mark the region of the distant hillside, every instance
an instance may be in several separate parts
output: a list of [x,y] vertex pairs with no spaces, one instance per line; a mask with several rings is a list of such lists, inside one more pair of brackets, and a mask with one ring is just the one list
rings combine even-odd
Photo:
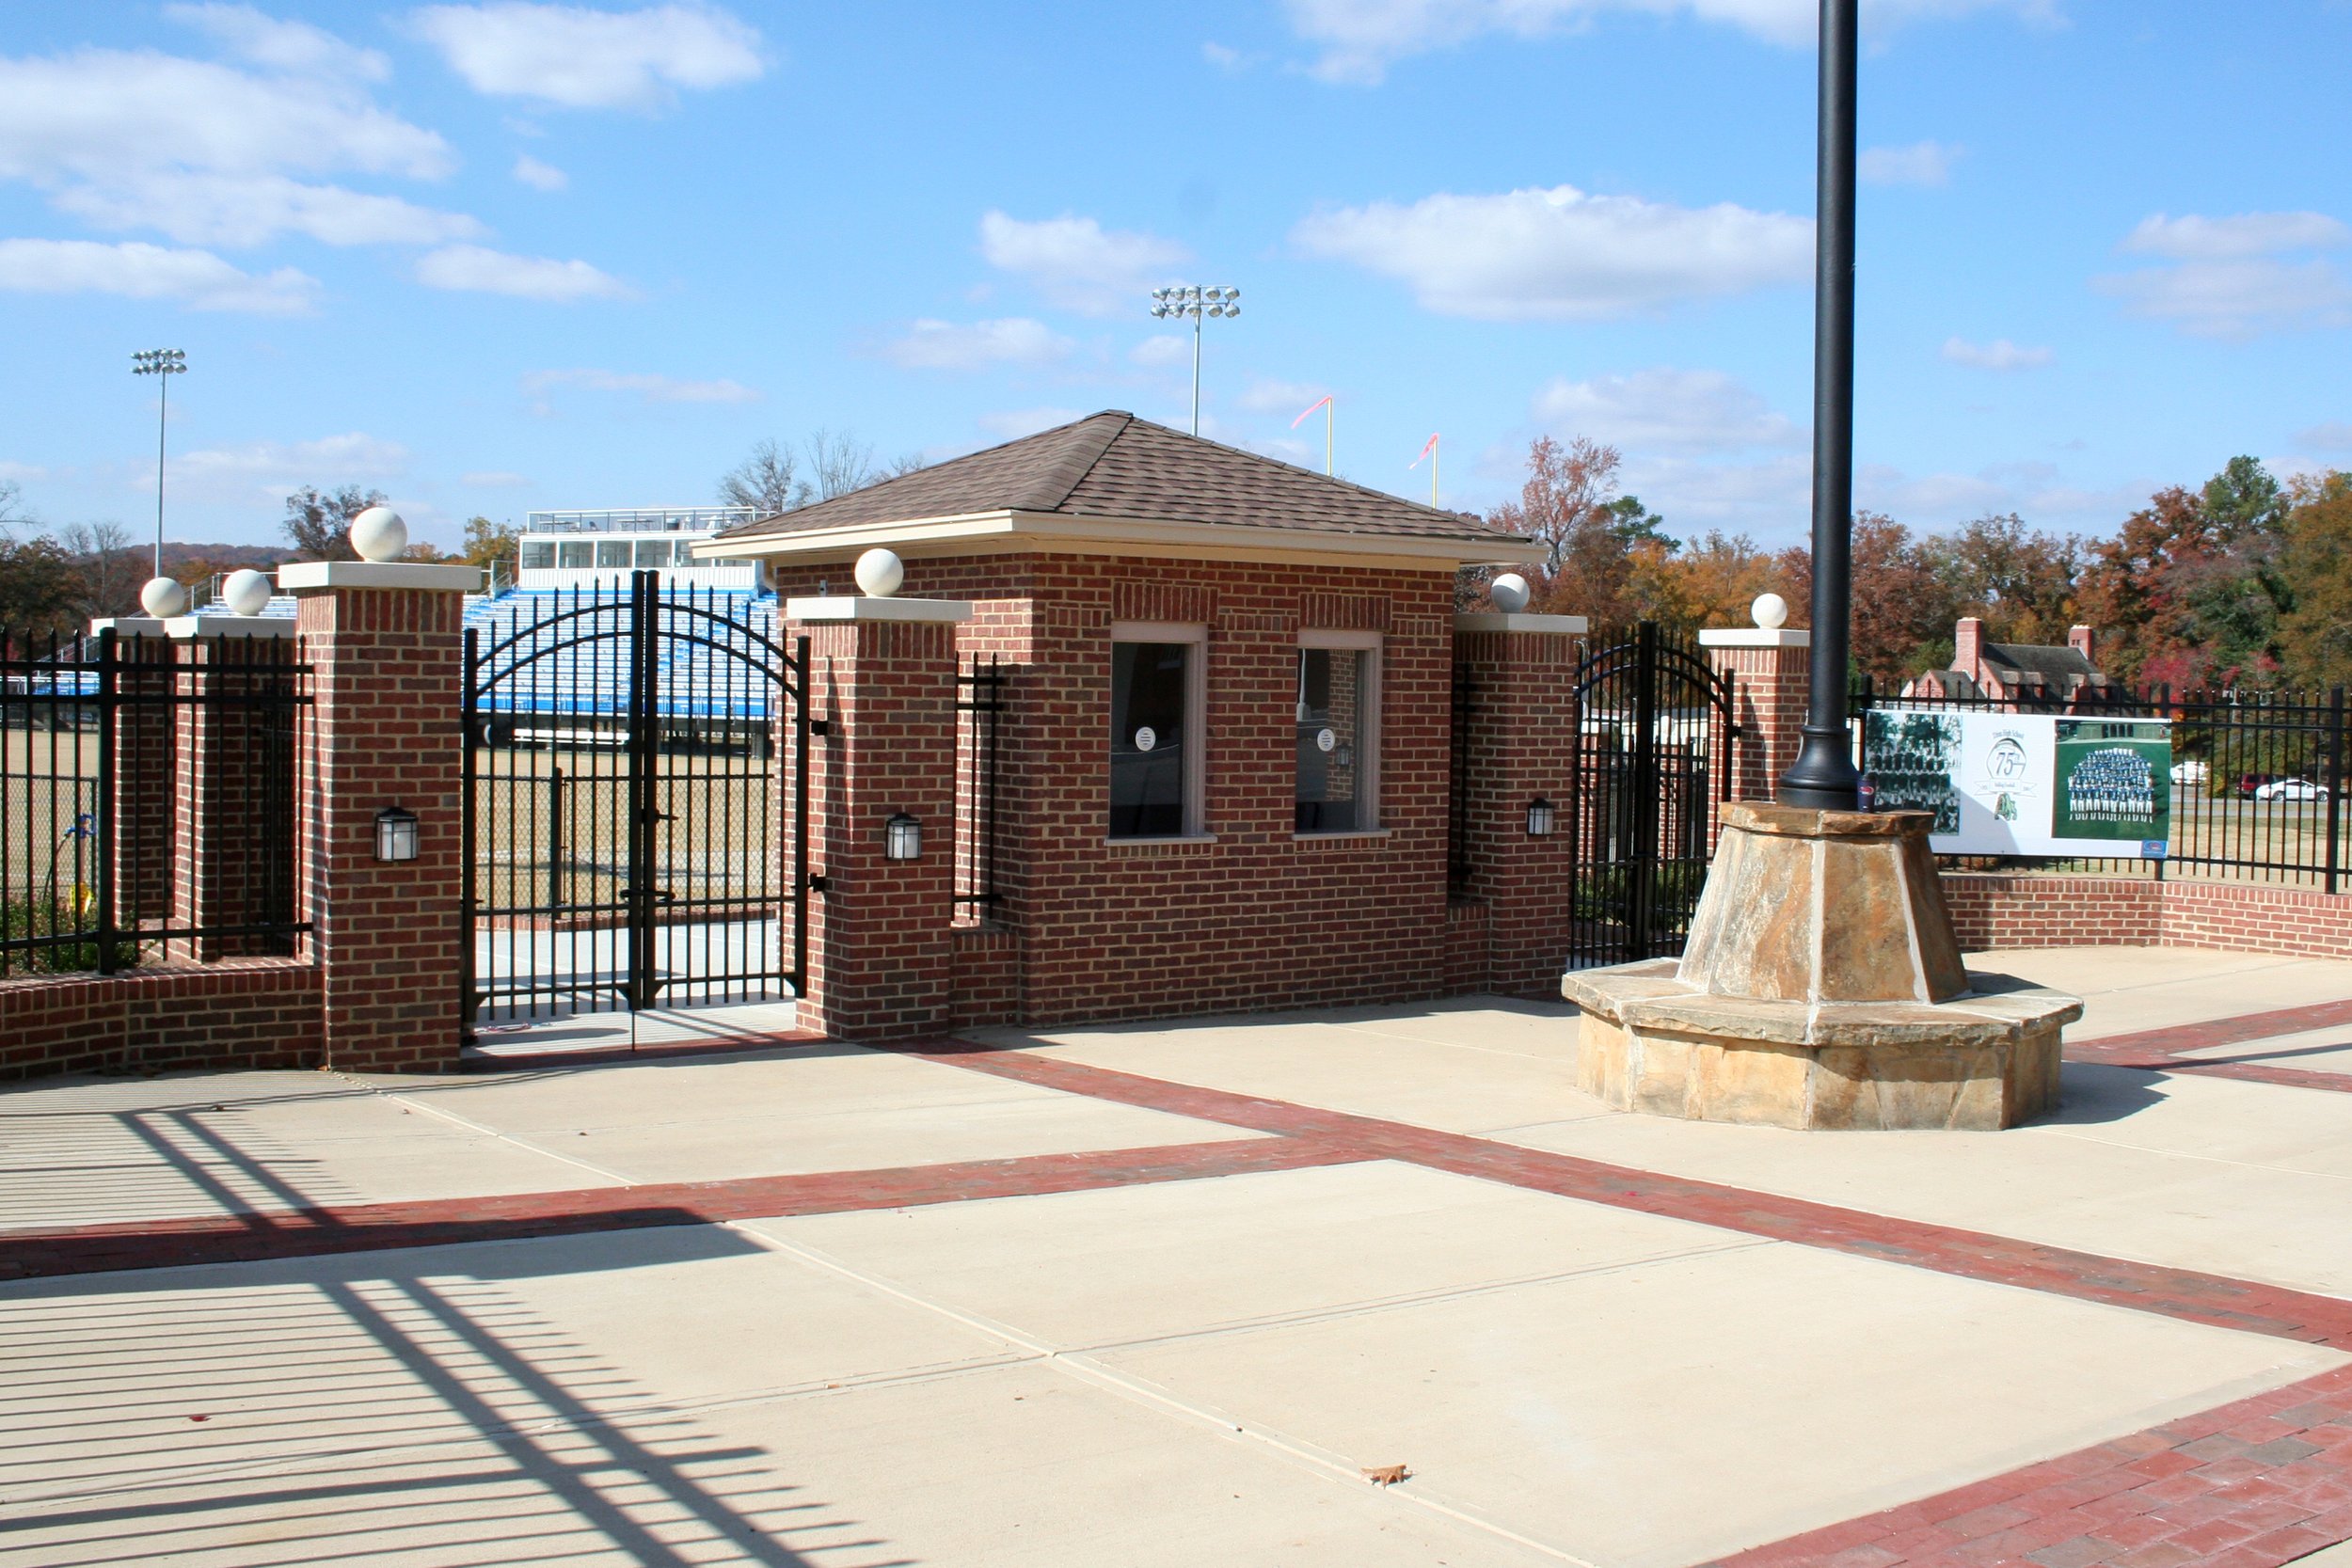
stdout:
[[176,573],[179,568],[192,563],[208,562],[221,566],[249,566],[266,568],[292,558],[298,553],[292,546],[167,542],[163,547],[163,562],[167,573]]

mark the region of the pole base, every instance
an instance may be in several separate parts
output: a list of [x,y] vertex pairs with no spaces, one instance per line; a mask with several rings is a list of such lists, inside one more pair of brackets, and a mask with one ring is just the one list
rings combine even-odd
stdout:
[[1851,737],[1844,728],[1825,732],[1806,726],[1798,757],[1777,782],[1773,797],[1777,804],[1813,810],[1852,812],[1860,809],[1860,775],[1851,757]]

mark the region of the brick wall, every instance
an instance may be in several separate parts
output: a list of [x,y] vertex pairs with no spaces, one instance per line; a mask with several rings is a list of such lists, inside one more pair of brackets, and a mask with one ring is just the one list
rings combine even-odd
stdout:
[[1808,684],[1809,646],[1724,646],[1709,642],[1706,648],[1712,668],[1729,676],[1733,685],[1733,721],[1741,732],[1732,749],[1732,799],[1740,800],[1772,800],[1779,775],[1793,762],[1801,743]]
[[2312,890],[2220,881],[1946,872],[1941,879],[1962,946],[1972,951],[1999,947],[2156,944],[2329,958],[2352,958],[2352,895],[2330,895]]
[[[903,596],[974,600],[977,614],[960,632],[961,653],[1003,655],[1010,676],[1004,724],[997,921],[1017,937],[1020,1020],[1036,1023],[1427,997],[1447,990],[1446,845],[1452,620],[1450,571],[1011,554],[908,561]],[[1105,832],[1111,626],[1116,620],[1199,623],[1208,626],[1204,820],[1211,840],[1172,844],[1114,844]],[[1301,628],[1382,631],[1381,832],[1366,835],[1301,837],[1295,833],[1295,662]],[[788,595],[848,583],[847,562],[782,570],[778,589]]]
[[311,962],[279,959],[245,959],[201,968],[144,970],[117,974],[0,981],[0,1080],[59,1072],[309,1067],[318,1063],[322,1030],[322,971]]

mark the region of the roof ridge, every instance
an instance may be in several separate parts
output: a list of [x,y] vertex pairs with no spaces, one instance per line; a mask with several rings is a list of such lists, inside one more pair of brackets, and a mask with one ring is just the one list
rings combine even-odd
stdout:
[[1134,415],[1127,416],[1134,422],[1180,437],[1209,445],[1256,462],[1342,486],[1376,500],[1410,506],[1443,517],[1468,517],[1486,527],[1486,520],[1475,514],[1433,506],[1330,473],[1316,476],[1311,468],[1248,449],[1195,435]]
[[[1035,490],[1025,499],[1036,503],[1014,509],[1048,512],[1059,509],[1100,462],[1104,454],[1137,420],[1134,414],[1117,410],[1104,410],[1060,428],[1078,437],[1063,443],[1069,450],[1057,455],[1040,477]],[[1104,432],[1096,439],[1096,432],[1085,428],[1100,424]]]

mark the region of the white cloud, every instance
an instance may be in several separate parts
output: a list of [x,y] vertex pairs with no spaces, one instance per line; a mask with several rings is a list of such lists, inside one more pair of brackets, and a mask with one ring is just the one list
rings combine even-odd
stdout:
[[884,356],[910,368],[964,371],[993,364],[1040,364],[1065,357],[1073,346],[1071,341],[1035,319],[1015,317],[982,321],[966,325],[928,318],[914,322],[905,335],[882,347]]
[[[1382,80],[1389,66],[1398,60],[1463,44],[1485,35],[1500,35],[1526,40],[1584,29],[1607,12],[1629,12],[1726,25],[1770,42],[1789,47],[1810,47],[1816,35],[1818,0],[1284,0],[1294,33],[1322,51],[1310,73],[1329,82],[1373,85]],[[2040,23],[2058,20],[2056,0],[1865,0],[1865,24],[1876,30],[1909,21],[2004,10]]]
[[1859,155],[1857,172],[1862,182],[1883,185],[1943,186],[1948,182],[1950,172],[1962,154],[1962,148],[1929,140],[1903,147],[1883,147],[1865,149]]
[[1003,439],[1014,439],[1072,422],[1085,417],[1080,410],[1053,406],[1039,407],[993,412],[981,415],[977,421],[981,430]]
[[737,404],[759,401],[759,391],[731,379],[685,380],[653,372],[619,372],[596,369],[538,370],[521,377],[523,390],[537,396],[559,387],[575,387],[590,390],[636,393],[647,403],[690,404]]
[[1206,62],[1227,75],[1239,75],[1259,64],[1260,57],[1212,40],[1202,42],[1201,55]]
[[1950,362],[1979,369],[2006,372],[2046,367],[2055,361],[2054,351],[2045,346],[2024,347],[2003,338],[1979,346],[1954,335],[1947,339],[1941,350],[1942,357]]
[[1105,231],[1095,218],[1069,216],[1030,222],[992,210],[980,219],[979,233],[982,255],[991,265],[1025,277],[1053,303],[1089,314],[1107,315],[1129,313],[1139,308],[1139,296],[1155,281],[1167,282],[1167,269],[1189,260],[1189,251],[1176,243],[1141,232]]
[[2187,335],[2240,341],[2271,331],[2287,332],[2352,325],[2352,286],[2334,264],[2325,260],[2282,261],[2280,253],[2337,248],[2352,241],[2352,229],[2325,214],[2310,212],[2244,214],[2222,217],[2153,215],[2137,226],[2121,246],[2128,251],[2174,259],[2169,263],[2092,278],[2093,287],[2123,301],[2134,313],[2169,322]]
[[2296,442],[2303,447],[2323,451],[2352,451],[2352,421],[2327,421],[2298,432],[2296,436]]
[[560,191],[568,185],[568,177],[563,170],[527,154],[517,156],[511,174],[516,181],[544,192]]
[[2313,212],[2249,213],[2216,218],[2188,214],[2177,218],[2160,213],[2144,219],[2121,245],[2124,251],[2196,261],[2235,260],[2293,250],[2335,248],[2352,239],[2352,230],[2337,219]]
[[498,0],[485,5],[430,5],[408,14],[410,30],[438,50],[450,67],[480,93],[528,98],[572,108],[655,107],[668,101],[672,88],[710,89],[756,80],[765,71],[757,31],[715,5],[682,3],[618,12],[576,6]]
[[47,58],[0,59],[0,178],[27,182],[63,209],[103,229],[151,228],[184,244],[256,245],[282,232],[301,232],[332,244],[437,243],[483,231],[472,218],[294,177],[341,171],[426,180],[446,175],[455,163],[443,139],[374,105],[354,77],[372,74],[372,57],[302,24],[277,24],[241,7],[185,8],[188,16],[278,68],[261,73],[154,53],[87,49]]
[[1320,385],[1260,378],[1254,378],[1236,402],[1245,410],[1260,413],[1295,416],[1326,395],[1329,388]]
[[227,175],[182,172],[167,175],[139,175],[119,184],[74,186],[57,194],[55,205],[103,230],[151,228],[182,243],[254,246],[283,233],[299,233],[337,245],[397,244],[428,245],[483,236],[485,226],[468,214],[427,209],[389,196],[360,193],[336,185],[309,184],[276,175]]
[[1188,364],[1191,356],[1192,345],[1188,335],[1159,334],[1147,338],[1131,349],[1128,357],[1133,364],[1147,369],[1167,369]]
[[503,470],[469,471],[461,475],[459,482],[464,486],[485,488],[507,488],[523,486],[531,483],[526,475]]
[[1565,435],[1581,435],[1615,446],[1628,454],[1718,452],[1801,445],[1805,439],[1804,428],[1772,409],[1762,396],[1726,372],[1658,368],[1578,382],[1557,377],[1535,395],[1534,411],[1538,421]]
[[46,478],[49,470],[44,467],[0,459],[0,481],[15,482]]
[[176,455],[170,464],[173,483],[184,482],[216,492],[231,484],[241,492],[249,483],[268,488],[288,483],[337,483],[394,477],[405,471],[411,453],[399,443],[355,432],[292,444],[262,440],[235,448],[201,449]]
[[2266,332],[2285,332],[2352,325],[2352,286],[2331,263],[2316,260],[2299,262],[2263,258],[2234,261],[2188,261],[2094,278],[2094,287],[2123,301],[2134,313],[2167,322],[2187,335],[2241,341]]
[[380,53],[353,46],[310,24],[272,18],[246,4],[167,4],[163,14],[169,20],[207,33],[237,56],[269,69],[306,74],[342,75],[377,82],[389,76],[389,63]]
[[100,293],[134,298],[177,300],[194,309],[282,315],[310,311],[318,288],[317,280],[289,266],[260,276],[241,271],[209,251],[167,248],[138,243],[109,245],[87,241],[0,239],[0,289],[44,293]]
[[1565,185],[1488,196],[1433,195],[1406,207],[1386,202],[1313,214],[1295,227],[1293,240],[1310,254],[1353,263],[1406,281],[1423,307],[1439,313],[1490,320],[1601,320],[1657,310],[1677,303],[1803,279],[1810,274],[1813,243],[1811,220],[1722,203],[1693,210],[1624,197],[1597,197]]
[[446,290],[485,293],[552,303],[566,303],[594,298],[624,299],[633,297],[633,290],[583,261],[524,257],[468,245],[456,245],[431,251],[418,261],[415,276],[421,284]]

